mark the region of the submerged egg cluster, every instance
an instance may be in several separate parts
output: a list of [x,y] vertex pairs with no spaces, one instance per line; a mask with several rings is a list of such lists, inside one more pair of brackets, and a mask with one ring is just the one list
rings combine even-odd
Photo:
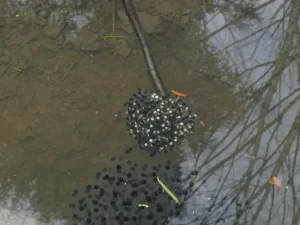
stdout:
[[[89,184],[82,190],[75,189],[72,195],[73,199],[70,207],[73,212],[72,216],[73,224],[78,225],[152,225],[167,224],[170,219],[181,214],[184,200],[190,192],[190,187],[192,187],[191,177],[197,173],[196,171],[185,176],[182,174],[177,166],[168,161],[161,164],[152,165],[135,163],[131,160],[127,160],[120,158],[111,158],[111,167],[105,168],[96,174],[96,179]],[[177,198],[178,202],[173,199],[159,182],[158,178],[172,193]]]
[[177,144],[181,142],[187,134],[193,132],[195,124],[196,115],[192,113],[187,104],[177,96],[171,96],[163,97],[153,91],[149,92],[138,89],[138,93],[134,94],[132,98],[125,104],[127,108],[127,120],[126,124],[130,134],[134,136],[142,150],[145,150],[152,154],[159,152],[167,151],[171,149]]

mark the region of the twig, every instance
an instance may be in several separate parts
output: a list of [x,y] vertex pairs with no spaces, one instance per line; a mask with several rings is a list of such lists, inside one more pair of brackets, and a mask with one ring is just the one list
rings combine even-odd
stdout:
[[75,62],[72,62],[70,65],[68,70],[64,77],[67,77],[71,71],[74,67],[75,66]]
[[126,37],[124,36],[104,36],[102,37],[106,40],[107,38],[111,38],[122,39]]
[[163,96],[167,96],[166,91],[166,89],[158,71],[150,50],[148,42],[146,39],[146,36],[144,30],[136,12],[135,8],[133,5],[131,0],[122,0],[126,13],[129,19],[141,46],[144,56],[148,70],[148,74],[156,90]]
[[12,65],[12,67],[15,71],[19,72],[23,72],[22,71],[21,69],[17,67]]
[[115,34],[115,18],[116,4],[116,0],[113,0],[112,7],[112,34]]
[[56,75],[59,67],[59,61],[56,65],[54,72]]
[[0,95],[0,100],[3,100],[7,98],[16,96],[18,94],[16,93],[10,93],[6,94]]

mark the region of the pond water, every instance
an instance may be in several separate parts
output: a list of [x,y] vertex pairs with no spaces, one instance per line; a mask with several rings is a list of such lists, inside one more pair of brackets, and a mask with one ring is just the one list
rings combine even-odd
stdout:
[[[300,213],[299,198],[300,194],[299,159],[299,131],[300,123],[298,46],[300,2],[277,0],[264,1],[242,0],[235,1],[209,0],[205,1],[181,0],[133,1],[148,37],[155,60],[168,90],[172,89],[188,94],[188,101],[198,118],[196,129],[179,147],[170,153],[150,157],[144,152],[138,149],[138,145],[126,130],[123,106],[138,88],[151,89],[142,52],[120,1],[116,0],[95,1],[91,0],[8,0],[0,2],[0,26],[2,31],[0,37],[0,145],[0,225],[60,225],[69,224],[71,194],[74,188],[82,189],[95,178],[95,173],[112,165],[110,158],[122,156],[125,149],[132,148],[136,162],[151,164],[170,160],[174,162],[179,159],[182,172],[197,171],[198,175],[193,177],[194,189],[185,200],[182,216],[170,219],[169,224],[226,224],[230,225],[247,224],[298,225]],[[278,178],[282,185],[269,184],[272,177]]]

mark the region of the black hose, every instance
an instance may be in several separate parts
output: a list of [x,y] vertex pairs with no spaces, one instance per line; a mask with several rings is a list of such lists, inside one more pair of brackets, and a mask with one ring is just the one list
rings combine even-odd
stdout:
[[143,28],[140,22],[137,14],[131,0],[122,0],[125,10],[130,21],[132,25],[139,40],[146,62],[148,70],[148,73],[152,81],[155,88],[161,95],[165,97],[166,95],[166,90],[162,81],[159,74],[153,58],[150,52],[149,46],[145,36]]

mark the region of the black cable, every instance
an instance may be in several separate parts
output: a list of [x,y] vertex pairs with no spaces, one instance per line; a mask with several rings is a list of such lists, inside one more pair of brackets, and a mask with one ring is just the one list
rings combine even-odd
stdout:
[[144,34],[144,31],[134,7],[131,0],[122,0],[125,10],[130,21],[132,25],[139,40],[146,62],[148,70],[148,73],[156,90],[164,97],[167,95],[165,87],[159,74],[153,58],[150,51],[148,43]]

